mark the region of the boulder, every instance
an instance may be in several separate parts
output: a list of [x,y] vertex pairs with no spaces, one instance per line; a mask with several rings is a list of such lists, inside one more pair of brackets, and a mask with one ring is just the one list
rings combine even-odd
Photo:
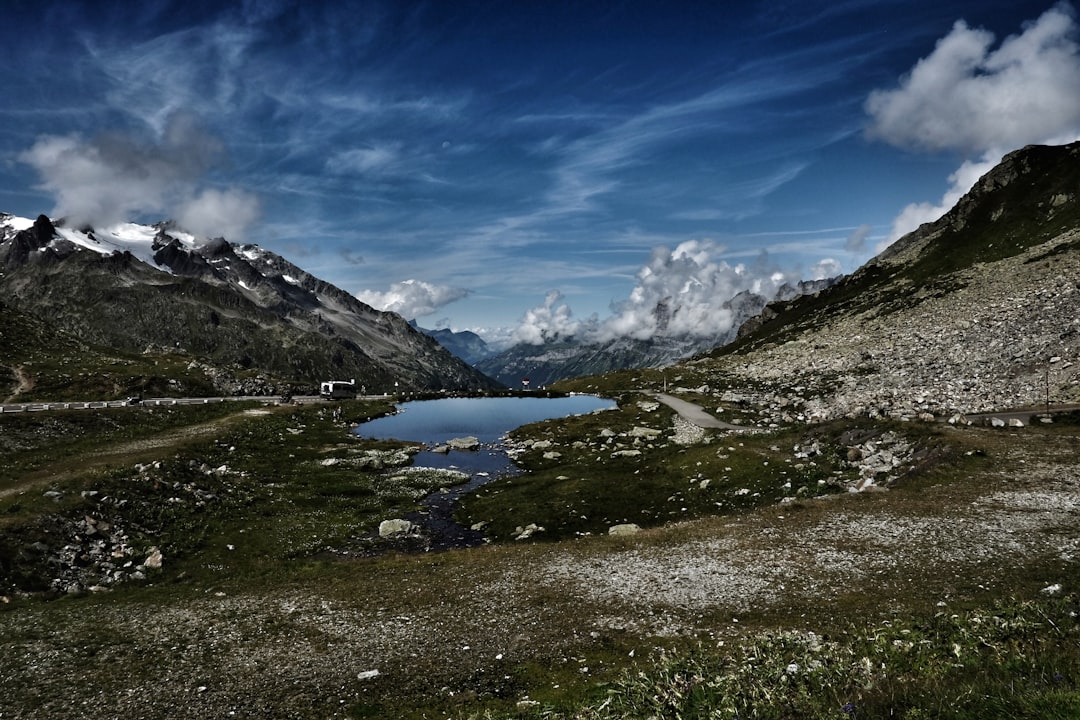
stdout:
[[514,535],[514,540],[522,540],[527,539],[536,533],[545,531],[545,528],[534,523],[531,523],[524,527],[519,526],[515,528]]
[[413,523],[407,520],[401,519],[391,519],[382,521],[379,526],[379,536],[385,538],[409,534],[413,529]]
[[655,439],[661,434],[661,431],[652,428],[637,426],[632,429],[629,433],[630,437],[634,438]]
[[640,526],[634,523],[626,523],[624,524],[619,524],[609,527],[608,532],[609,536],[623,536],[638,534],[641,530]]
[[455,438],[448,441],[447,444],[451,449],[462,450],[477,450],[480,446],[480,442],[478,438],[474,436],[467,436],[465,437]]

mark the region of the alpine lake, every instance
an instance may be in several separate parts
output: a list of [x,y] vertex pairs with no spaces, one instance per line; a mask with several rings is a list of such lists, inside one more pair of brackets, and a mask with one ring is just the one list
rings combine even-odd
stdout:
[[[430,494],[421,501],[421,510],[406,515],[405,519],[422,528],[429,538],[431,550],[478,546],[484,542],[483,533],[460,525],[452,518],[458,499],[495,478],[517,474],[519,470],[508,453],[503,441],[507,433],[521,426],[537,422],[616,408],[615,401],[591,395],[571,395],[560,397],[516,397],[448,398],[400,403],[397,413],[361,423],[354,431],[359,437],[373,439],[390,439],[422,443],[425,449],[413,456],[413,466],[461,472],[469,476],[469,481]],[[462,438],[477,438],[478,448],[470,450],[447,448],[450,441]]]

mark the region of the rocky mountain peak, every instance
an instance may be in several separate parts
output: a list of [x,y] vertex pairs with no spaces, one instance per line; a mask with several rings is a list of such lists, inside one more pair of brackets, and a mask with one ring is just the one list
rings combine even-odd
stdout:
[[246,369],[260,368],[286,379],[309,385],[333,377],[354,377],[372,393],[395,387],[407,389],[480,389],[497,385],[410,326],[400,316],[376,311],[344,291],[313,276],[271,252],[253,245],[237,246],[219,237],[202,242],[169,223],[147,226],[128,224],[102,229],[65,227],[43,216],[33,221],[0,215],[0,293],[23,311],[46,319],[83,341],[133,353],[157,346],[192,355],[196,360]]

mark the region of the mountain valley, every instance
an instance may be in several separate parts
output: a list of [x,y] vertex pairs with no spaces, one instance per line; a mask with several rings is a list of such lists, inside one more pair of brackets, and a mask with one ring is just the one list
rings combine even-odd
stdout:
[[[482,547],[428,553],[422,533],[392,528],[451,480],[412,465],[418,443],[364,439],[352,432],[358,422],[394,411],[395,398],[299,404],[266,402],[0,414],[0,607],[0,706],[4,717],[339,717],[343,718],[904,717],[1076,717],[1080,706],[1080,240],[1080,143],[1012,152],[946,215],[903,238],[852,274],[805,293],[760,305],[725,345],[678,349],[696,355],[674,362],[658,348],[612,344],[604,353],[634,355],[636,367],[559,379],[548,390],[599,394],[617,400],[616,409],[521,427],[505,439],[522,473],[488,478],[462,500],[455,519],[486,537]],[[369,379],[369,388],[487,390],[495,383],[395,315],[377,312],[258,247],[217,242],[196,247],[169,225],[114,234],[0,217],[0,358],[16,398],[184,388],[209,394],[228,377],[266,389],[308,385],[328,374]],[[546,348],[565,367],[591,374],[604,361],[570,345]],[[665,394],[694,404],[724,423],[701,428],[663,402]],[[507,377],[547,386],[544,367],[507,364]]]

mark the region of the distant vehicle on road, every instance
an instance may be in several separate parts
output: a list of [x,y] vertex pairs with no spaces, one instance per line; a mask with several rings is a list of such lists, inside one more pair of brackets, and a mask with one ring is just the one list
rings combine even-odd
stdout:
[[356,390],[355,379],[348,381],[333,380],[320,382],[320,396],[327,399],[354,399],[356,396]]

